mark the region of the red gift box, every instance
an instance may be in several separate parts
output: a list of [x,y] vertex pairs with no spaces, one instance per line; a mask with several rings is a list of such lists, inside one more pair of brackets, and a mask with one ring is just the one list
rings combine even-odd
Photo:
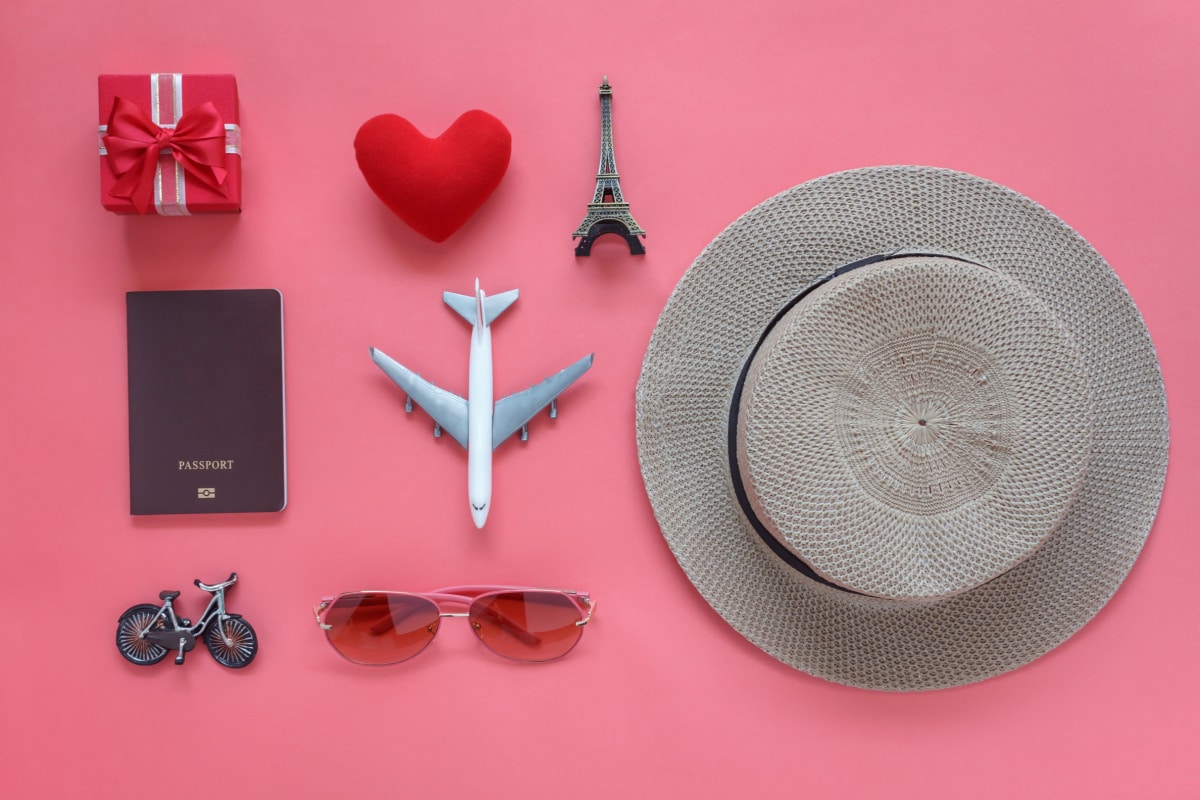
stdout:
[[154,213],[166,216],[186,216],[194,213],[237,212],[241,205],[241,137],[236,80],[233,75],[185,75],[177,73],[154,73],[138,75],[100,75],[99,85],[101,200],[105,209],[118,213]]

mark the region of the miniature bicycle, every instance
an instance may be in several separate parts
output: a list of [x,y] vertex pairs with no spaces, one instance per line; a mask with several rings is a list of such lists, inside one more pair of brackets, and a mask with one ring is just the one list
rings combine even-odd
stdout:
[[189,619],[178,617],[172,603],[181,593],[177,590],[160,591],[161,606],[142,604],[131,607],[120,616],[116,636],[116,644],[123,657],[136,665],[150,665],[158,663],[170,652],[176,652],[175,665],[183,665],[185,653],[194,649],[196,638],[202,635],[210,653],[219,664],[232,669],[244,668],[255,658],[259,642],[253,628],[240,615],[228,613],[225,606],[225,589],[237,582],[238,574],[232,573],[226,581],[212,585],[204,584],[198,578],[194,582],[197,587],[213,595],[203,613],[194,626]]

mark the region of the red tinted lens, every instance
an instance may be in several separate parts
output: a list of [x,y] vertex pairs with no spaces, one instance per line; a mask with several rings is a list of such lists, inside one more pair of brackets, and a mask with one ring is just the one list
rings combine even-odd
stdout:
[[584,618],[581,611],[569,597],[561,592],[533,590],[514,590],[480,596],[472,604],[469,611],[469,619],[476,634],[487,647],[500,655],[517,660],[531,662],[549,661],[561,657],[571,650],[581,637],[583,627],[576,624]]
[[419,596],[387,593],[354,593],[340,596],[334,600],[324,619],[327,637],[332,646],[347,659],[356,663],[370,665],[394,664],[409,659],[421,652],[432,641],[440,623],[440,613],[435,603]]

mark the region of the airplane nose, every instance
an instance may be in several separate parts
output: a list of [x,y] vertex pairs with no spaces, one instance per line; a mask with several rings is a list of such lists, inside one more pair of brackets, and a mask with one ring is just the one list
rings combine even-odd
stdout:
[[471,507],[472,518],[477,529],[483,528],[487,518],[490,504],[485,503],[478,507],[472,502]]

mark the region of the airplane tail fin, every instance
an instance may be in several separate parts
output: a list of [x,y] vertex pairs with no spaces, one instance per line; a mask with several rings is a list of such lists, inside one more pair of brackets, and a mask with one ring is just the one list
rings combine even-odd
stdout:
[[514,289],[494,296],[487,296],[479,289],[478,280],[476,286],[476,294],[472,296],[446,292],[443,296],[444,302],[448,305],[467,321],[474,326],[481,310],[484,318],[483,322],[485,326],[489,325],[518,298],[519,290]]

